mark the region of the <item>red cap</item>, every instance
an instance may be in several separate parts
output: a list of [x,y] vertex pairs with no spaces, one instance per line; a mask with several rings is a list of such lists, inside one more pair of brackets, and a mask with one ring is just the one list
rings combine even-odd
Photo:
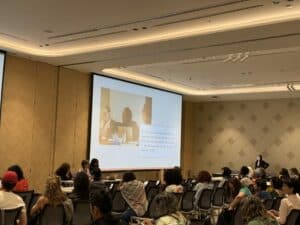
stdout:
[[2,183],[5,182],[13,184],[16,184],[18,180],[17,174],[15,172],[11,171],[6,171],[8,172],[5,172],[2,178]]

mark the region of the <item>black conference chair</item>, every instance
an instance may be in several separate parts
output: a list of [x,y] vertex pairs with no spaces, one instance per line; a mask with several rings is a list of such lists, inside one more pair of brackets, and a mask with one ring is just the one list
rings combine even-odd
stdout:
[[264,206],[266,210],[271,210],[274,203],[274,200],[272,199],[265,199],[263,202]]
[[213,190],[211,189],[203,189],[199,198],[198,205],[198,209],[201,211],[209,211],[211,208],[211,204],[212,194]]
[[0,225],[17,225],[16,220],[19,218],[22,207],[17,207],[19,208],[11,209],[0,209]]
[[120,191],[116,191],[112,199],[112,210],[113,214],[117,215],[123,213],[127,208],[127,204]]
[[17,192],[13,192],[16,194],[20,196],[20,198],[21,196],[26,206],[27,213],[31,212],[30,211],[30,208],[31,204],[34,194],[34,190],[29,190],[31,191]]
[[149,202],[157,195],[160,191],[158,186],[157,186],[150,188],[147,193],[147,198]]
[[74,225],[83,225],[90,224],[92,220],[91,221],[90,209],[90,205],[89,201],[85,201],[81,200],[83,201],[75,201],[74,204],[73,224]]
[[220,187],[217,187],[214,192],[212,198],[212,207],[215,208],[219,208],[223,207],[224,203],[224,196],[225,192],[224,188]]
[[287,220],[285,224],[286,225],[299,225],[300,223],[300,210],[293,209],[289,214],[287,218]]
[[191,190],[187,191],[183,194],[181,204],[180,210],[184,213],[189,213],[193,211],[194,209],[194,200],[196,192]]
[[277,198],[273,200],[273,204],[272,209],[277,210],[278,212],[281,202],[282,198]]
[[54,207],[46,205],[39,218],[39,220],[38,225],[64,225],[65,219],[65,214],[63,205],[61,205]]

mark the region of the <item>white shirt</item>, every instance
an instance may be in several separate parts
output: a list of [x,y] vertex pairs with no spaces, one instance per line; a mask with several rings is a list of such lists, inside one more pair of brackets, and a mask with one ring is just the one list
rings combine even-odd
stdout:
[[25,204],[23,200],[20,196],[17,195],[12,192],[0,191],[0,209],[12,209],[20,207],[24,207],[22,208],[22,212],[26,212],[26,209]]
[[285,224],[287,218],[292,209],[300,209],[300,197],[295,194],[291,194],[293,195],[288,195],[288,197],[281,200],[281,202],[279,210],[279,217],[277,217],[277,221],[281,224]]

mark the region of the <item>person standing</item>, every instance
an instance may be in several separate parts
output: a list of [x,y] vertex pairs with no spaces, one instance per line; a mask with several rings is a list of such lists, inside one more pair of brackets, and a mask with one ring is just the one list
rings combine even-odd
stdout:
[[266,169],[270,166],[269,165],[266,161],[263,160],[262,155],[259,155],[258,154],[257,159],[255,163],[255,169],[260,168]]

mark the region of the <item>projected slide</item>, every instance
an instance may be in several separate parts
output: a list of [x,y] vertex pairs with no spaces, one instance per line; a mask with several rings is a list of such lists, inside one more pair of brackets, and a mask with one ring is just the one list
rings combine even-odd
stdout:
[[180,165],[181,125],[181,115],[182,99],[181,95],[155,89],[103,76],[94,75],[93,89],[92,115],[90,153],[90,158],[98,158],[100,161],[100,165],[103,170],[153,169],[169,168]]
[[0,52],[0,105],[1,107],[2,95],[2,90],[3,80],[4,68],[5,54],[2,52]]

